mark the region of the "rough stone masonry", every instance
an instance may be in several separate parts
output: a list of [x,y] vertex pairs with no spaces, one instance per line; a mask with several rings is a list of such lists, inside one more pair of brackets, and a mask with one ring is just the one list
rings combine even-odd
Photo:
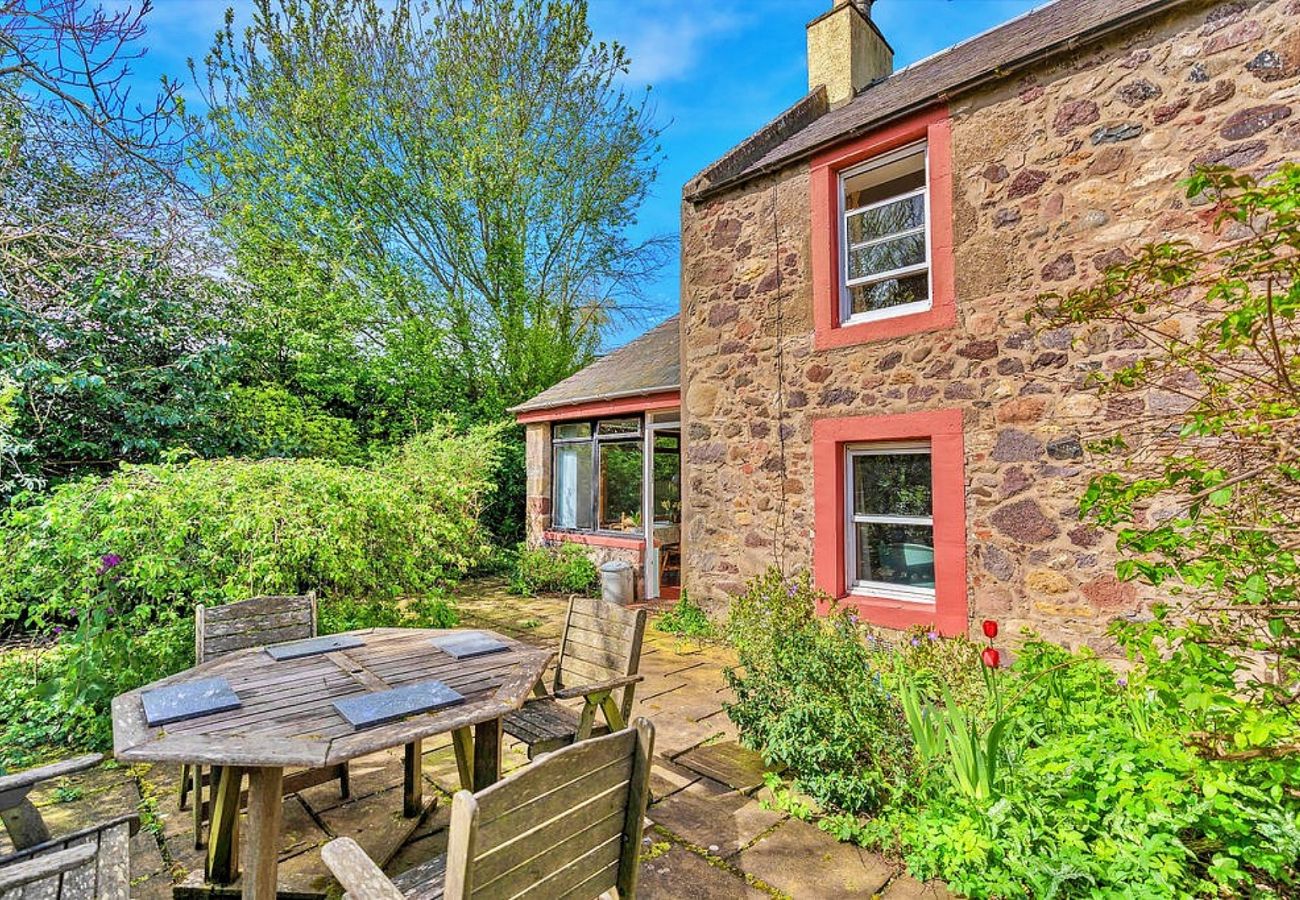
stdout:
[[1221,163],[1261,173],[1300,153],[1300,0],[1185,4],[1157,19],[951,102],[957,325],[949,329],[819,352],[813,348],[809,166],[806,161],[682,209],[683,414],[686,432],[684,584],[694,598],[721,602],[781,554],[787,569],[811,566],[813,522],[811,431],[816,418],[962,408],[965,418],[968,587],[972,621],[994,616],[1012,629],[1027,625],[1049,638],[1108,651],[1105,624],[1151,600],[1136,585],[1115,580],[1113,540],[1078,519],[1077,504],[1090,473],[1082,447],[1087,438],[1147,413],[1177,412],[1182,401],[1172,392],[1105,402],[1083,386],[1089,370],[1117,366],[1135,349],[1123,334],[1096,334],[1082,344],[1069,331],[1037,332],[1023,318],[1041,292],[1081,286],[1149,241],[1181,237],[1203,246],[1212,240],[1204,209],[1189,203],[1177,183],[1196,163]]

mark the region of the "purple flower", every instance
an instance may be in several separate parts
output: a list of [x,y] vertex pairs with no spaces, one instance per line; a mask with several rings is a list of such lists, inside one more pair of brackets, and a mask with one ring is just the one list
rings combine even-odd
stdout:
[[930,641],[937,641],[939,638],[939,634],[931,629],[927,636]]
[[114,607],[108,607],[106,611],[108,616],[116,616],[116,611]]
[[918,647],[921,643],[919,638],[913,637],[911,640],[911,645],[914,647]]
[[1116,678],[1116,683],[1120,688],[1124,688],[1128,686],[1128,681],[1126,677],[1121,676]]
[[60,626],[55,626],[53,629],[53,635],[58,636],[62,634],[64,629]]
[[848,615],[848,619],[852,625],[856,626],[860,620],[856,614],[851,613]]
[[101,557],[101,564],[97,574],[101,576],[117,566],[122,563],[122,559],[119,555],[112,553],[108,553]]

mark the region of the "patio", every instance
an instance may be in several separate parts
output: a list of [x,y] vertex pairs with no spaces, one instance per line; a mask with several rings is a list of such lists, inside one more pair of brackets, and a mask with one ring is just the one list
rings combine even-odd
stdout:
[[[730,662],[724,648],[693,643],[653,629],[646,630],[640,670],[646,677],[638,690],[634,714],[650,718],[656,726],[655,762],[651,777],[653,799],[642,854],[641,896],[656,898],[803,897],[948,897],[943,888],[923,885],[903,874],[899,864],[835,840],[815,827],[763,807],[760,766],[735,744],[736,731],[721,708],[727,694],[721,670]],[[425,793],[438,799],[436,807],[400,847],[393,838],[409,830],[401,826],[403,760],[400,748],[357,759],[352,765],[352,799],[343,803],[334,784],[320,784],[285,799],[280,858],[281,889],[318,890],[328,883],[319,848],[334,837],[351,836],[393,875],[446,851],[451,796],[460,783],[449,735],[424,744]],[[46,790],[35,797],[52,829],[68,830],[106,810],[140,807],[144,826],[132,843],[132,897],[169,898],[172,888],[203,868],[203,851],[194,849],[190,814],[177,808],[178,767],[143,764],[128,767],[110,764]],[[464,586],[459,601],[465,625],[485,627],[539,646],[557,647],[565,605],[563,597],[522,598],[507,594],[502,583],[485,579]],[[507,772],[528,762],[522,745],[508,740],[502,765]]]

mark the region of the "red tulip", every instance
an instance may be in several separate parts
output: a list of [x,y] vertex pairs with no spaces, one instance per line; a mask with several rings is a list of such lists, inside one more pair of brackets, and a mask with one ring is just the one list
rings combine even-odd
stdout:
[[981,654],[982,661],[988,668],[997,669],[1000,663],[1000,655],[998,650],[992,647],[988,647],[983,650]]
[[990,639],[996,638],[998,633],[998,626],[995,620],[983,620],[982,629],[985,636]]

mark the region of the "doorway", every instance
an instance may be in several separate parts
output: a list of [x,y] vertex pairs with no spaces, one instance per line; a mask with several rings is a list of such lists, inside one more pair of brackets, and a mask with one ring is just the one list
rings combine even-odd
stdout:
[[681,450],[680,412],[673,411],[647,414],[644,482],[645,490],[643,518],[646,544],[644,581],[646,598],[676,599],[680,596],[682,555]]

